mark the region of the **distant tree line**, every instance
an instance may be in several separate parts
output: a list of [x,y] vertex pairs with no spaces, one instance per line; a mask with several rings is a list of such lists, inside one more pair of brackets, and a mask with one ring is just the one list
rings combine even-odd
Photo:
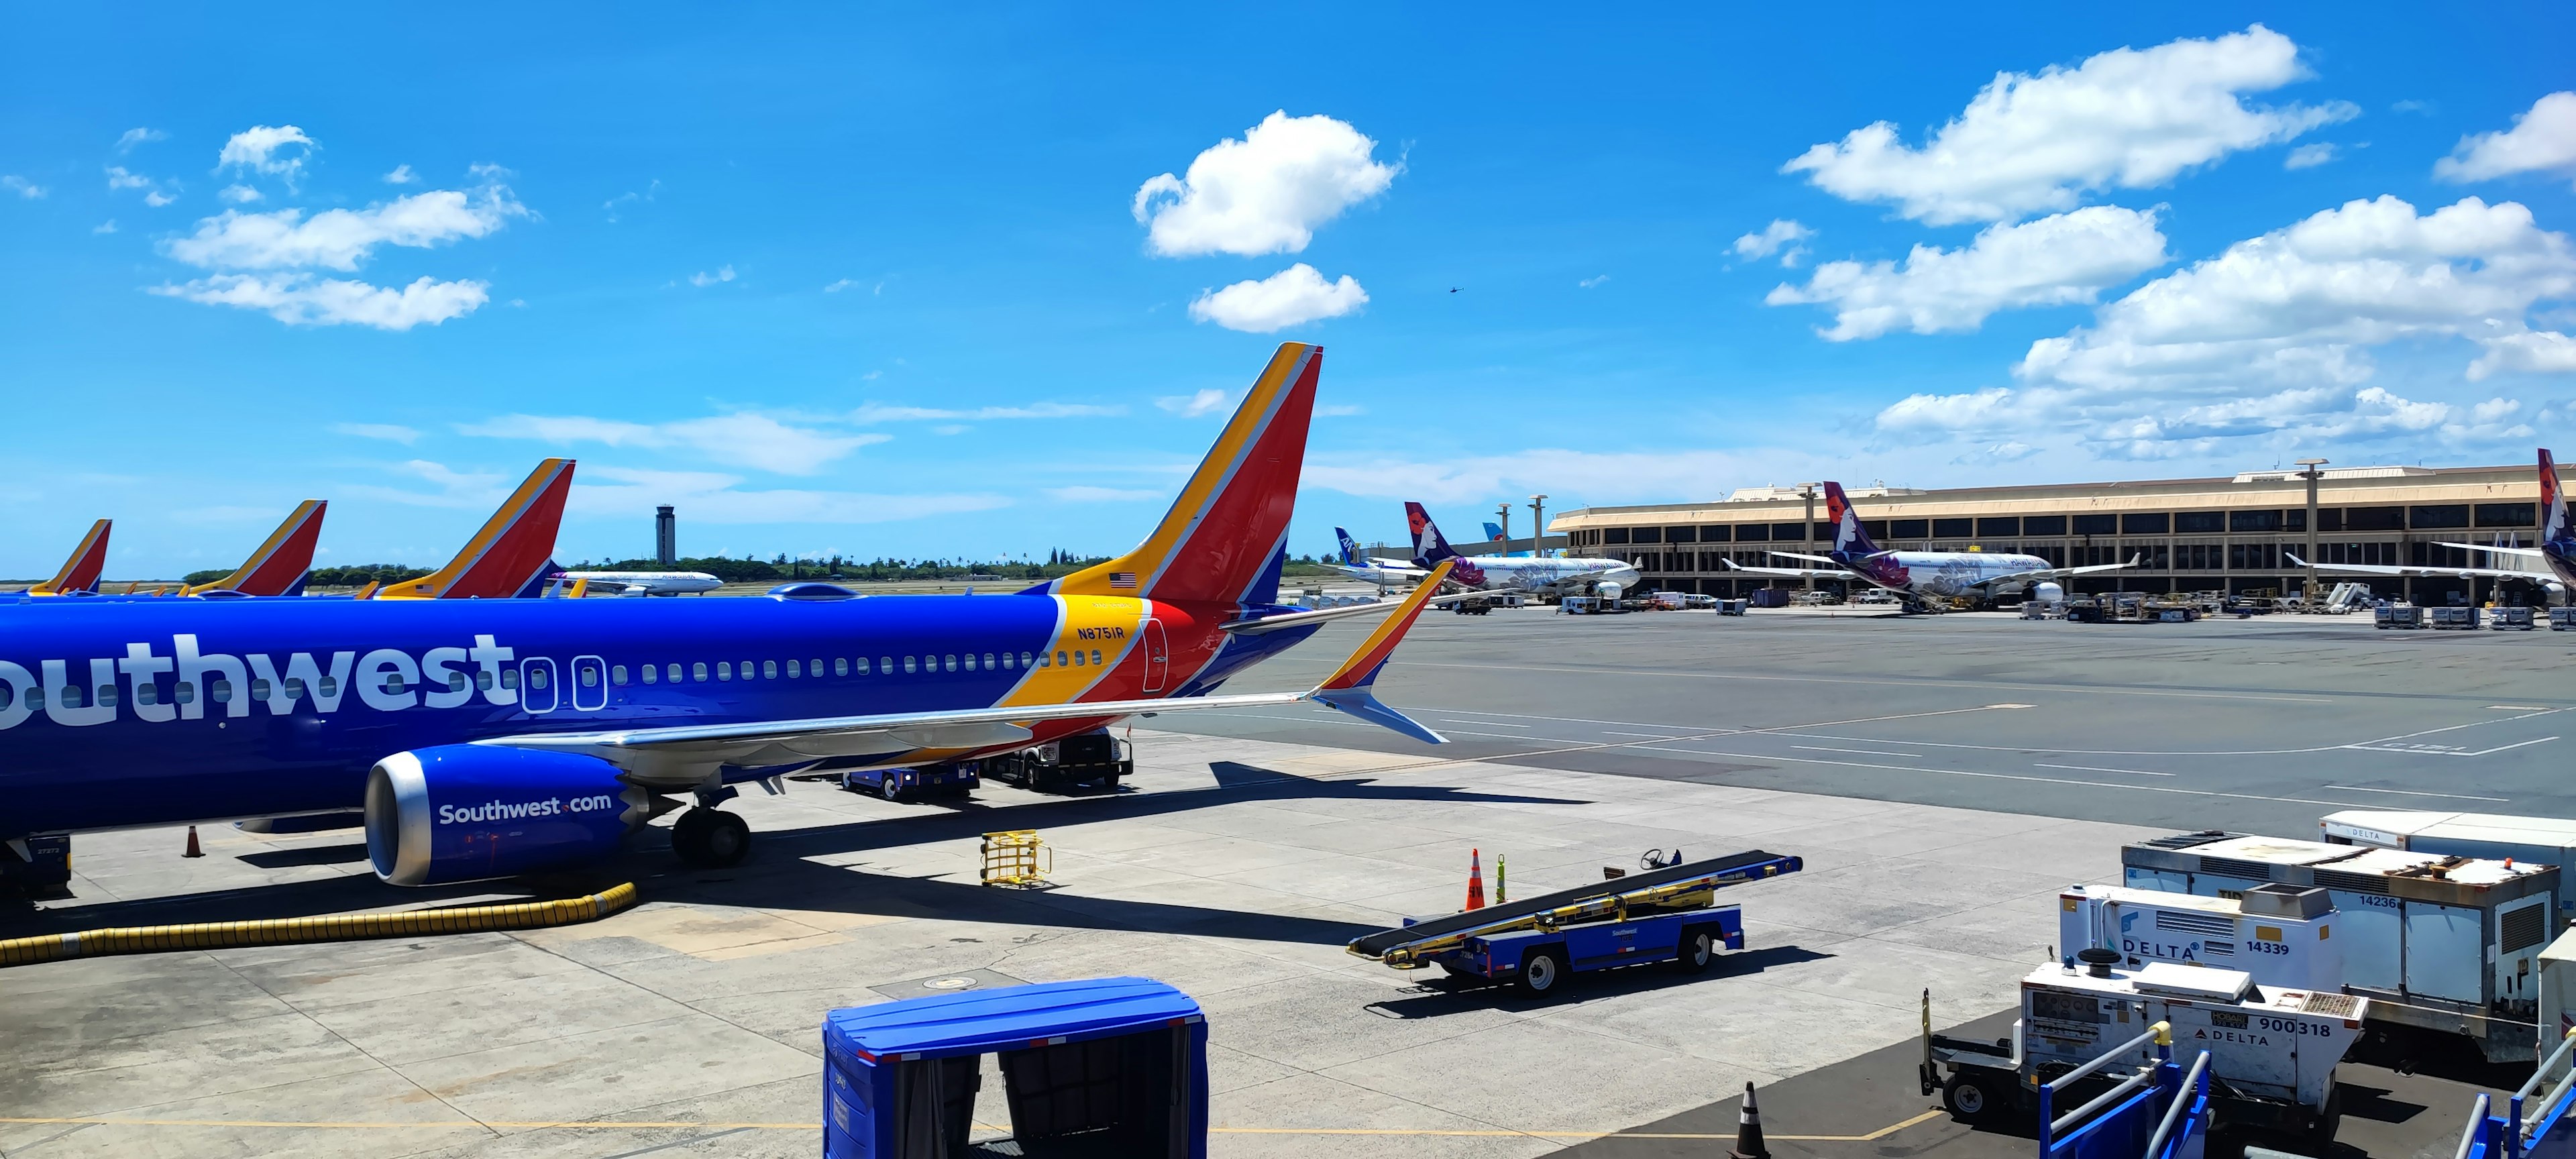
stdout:
[[[308,573],[307,584],[314,587],[360,587],[370,583],[389,584],[417,578],[431,574],[431,570],[400,565],[380,563],[317,568]],[[182,580],[191,585],[209,583],[233,574],[234,568],[219,568],[188,573]]]

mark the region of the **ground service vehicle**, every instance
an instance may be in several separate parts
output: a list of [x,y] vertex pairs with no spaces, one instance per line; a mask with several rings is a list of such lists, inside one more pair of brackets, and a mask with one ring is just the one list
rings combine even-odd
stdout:
[[1664,867],[1599,883],[1436,918],[1419,919],[1351,941],[1348,951],[1403,970],[1438,965],[1452,976],[1491,982],[1511,982],[1531,997],[1557,992],[1569,973],[1668,961],[1687,971],[1704,970],[1720,951],[1744,948],[1740,906],[1712,904],[1716,890],[1801,870],[1801,858],[1751,851],[1725,857]]
[[1050,792],[1086,785],[1114,791],[1119,781],[1133,772],[1132,747],[1102,731],[1073,735],[1058,741],[983,760],[981,774],[1016,783],[1032,790]]
[[913,767],[847,770],[840,774],[839,784],[846,790],[877,795],[888,801],[900,802],[935,793],[962,794],[980,786],[979,762],[950,762]]

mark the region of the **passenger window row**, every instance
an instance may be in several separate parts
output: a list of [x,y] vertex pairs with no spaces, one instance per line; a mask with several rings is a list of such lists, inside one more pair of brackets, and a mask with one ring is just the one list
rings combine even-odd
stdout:
[[[912,674],[1026,670],[1032,668],[1097,666],[1104,662],[1102,650],[1074,650],[1043,653],[919,654],[877,657],[872,668],[867,657],[814,658],[809,661],[746,660],[706,662],[676,663],[640,665],[636,674],[644,684],[672,683],[766,679],[823,677],[828,663],[831,676]],[[630,684],[626,665],[611,666],[609,682],[620,687]]]

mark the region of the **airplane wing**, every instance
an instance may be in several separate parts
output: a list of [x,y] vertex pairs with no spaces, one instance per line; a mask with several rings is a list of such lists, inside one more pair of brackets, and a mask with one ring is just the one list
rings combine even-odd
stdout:
[[894,763],[931,749],[955,754],[1009,746],[1032,739],[1029,722],[1074,719],[1110,720],[1130,716],[1317,702],[1433,744],[1446,739],[1374,699],[1372,684],[1396,645],[1426,607],[1451,564],[1445,561],[1411,596],[1389,607],[1399,614],[1381,625],[1324,681],[1304,692],[1083,702],[572,733],[521,734],[474,741],[482,745],[580,753],[615,764],[630,781],[653,788],[674,789],[700,786],[712,776],[733,780],[771,778],[836,757],[862,757]]
[[2139,566],[2143,556],[2133,555],[2132,560],[2122,563],[2061,568],[2039,569],[1996,576],[1983,582],[1985,586],[2001,583],[2038,579],[2048,579],[2129,569]]
[[2486,552],[2523,558],[2536,559],[2546,558],[2540,549],[2515,547],[2490,546],[2462,543],[2443,542],[2438,545],[2475,551]]
[[1730,570],[1752,574],[1800,578],[1823,578],[1842,579],[1859,578],[1856,573],[1841,567],[1825,569],[1770,568],[1739,564],[1729,560],[1723,560],[1724,565]]
[[[1318,623],[1340,618],[1389,612],[1401,606],[1400,602],[1379,602],[1320,609],[1231,621],[1218,625],[1222,630],[1239,635],[1257,635],[1303,625]],[[1427,602],[1432,605],[1444,605],[1477,598],[1489,598],[1503,592],[1494,590],[1484,590],[1432,596]]]
[[1775,550],[1770,550],[1768,554],[1779,557],[1806,560],[1830,564],[1838,564],[1832,557]]
[[2282,555],[2296,567],[2305,568],[2312,566],[2319,572],[2329,574],[2372,575],[2395,577],[2523,579],[2537,583],[2549,582],[2553,577],[2531,572],[2487,568],[2341,564],[2309,564],[2285,550]]

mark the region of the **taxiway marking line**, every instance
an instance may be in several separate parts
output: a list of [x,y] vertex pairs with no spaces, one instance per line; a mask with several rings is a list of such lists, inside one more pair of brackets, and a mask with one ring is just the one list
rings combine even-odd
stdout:
[[1793,745],[1789,747],[1803,750],[1837,752],[1850,754],[1891,756],[1909,759],[1922,759],[1921,754],[1883,750],[1837,748],[1828,746]]
[[2384,789],[2337,785],[2324,785],[2320,788],[2338,791],[2351,791],[2468,800],[2487,802],[2506,803],[2512,799],[2498,797]]
[[[1514,670],[1600,675],[1629,675],[1663,679],[1680,678],[1787,683],[1797,682],[1917,688],[1928,687],[1970,688],[2128,696],[2224,699],[2323,704],[2336,703],[2332,698],[2241,693],[2191,692],[2134,688],[2100,688],[2070,685],[2044,685],[1967,681],[1912,681],[1782,675],[1763,675],[1631,669],[1605,667],[1583,668],[1515,665]],[[1493,665],[1416,662],[1412,666],[1490,670]]]
[[2532,712],[2550,711],[2547,706],[2517,705],[2500,705],[2485,706],[2490,710],[2498,710]]
[[2456,746],[2422,745],[2407,746],[2381,742],[2358,743],[2341,747],[2363,751],[2378,751],[2399,753],[2409,755],[2458,757],[2478,757],[2560,739],[2554,735],[2481,750],[2464,750]]
[[2175,776],[2175,773],[2092,766],[2083,766],[2034,762],[2035,767],[2080,771],[2094,771],[2163,777]]
[[2298,798],[2144,785],[1980,771],[1900,766],[1819,758],[1806,758],[1773,754],[1763,755],[1705,750],[1672,748],[1667,751],[1759,761],[1785,761],[1893,771],[1928,773],[1966,777],[2196,796],[2344,807],[2350,807],[2351,803]]

